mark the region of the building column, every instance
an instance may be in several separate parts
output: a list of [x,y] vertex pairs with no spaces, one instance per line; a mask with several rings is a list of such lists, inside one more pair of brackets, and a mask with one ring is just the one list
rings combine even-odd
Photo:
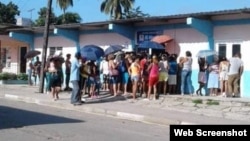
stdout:
[[10,37],[16,40],[23,42],[28,43],[30,48],[28,49],[33,50],[34,50],[34,34],[32,33],[24,33],[14,32],[10,32],[9,34],[9,38]]
[[79,35],[79,30],[77,29],[67,29],[55,28],[54,30],[54,34],[64,37],[71,40],[75,43],[76,47],[76,50],[79,51],[80,51]]
[[186,23],[187,21],[187,25],[189,25],[195,29],[202,33],[207,37],[209,45],[209,49],[213,50],[215,49],[214,46],[214,36],[213,38],[214,30],[213,32],[214,26],[211,21],[207,20],[197,19],[198,18],[188,17]]
[[135,30],[133,26],[128,26],[116,24],[109,24],[109,30],[114,31],[114,32],[119,34],[129,39],[132,47],[134,51],[135,47]]

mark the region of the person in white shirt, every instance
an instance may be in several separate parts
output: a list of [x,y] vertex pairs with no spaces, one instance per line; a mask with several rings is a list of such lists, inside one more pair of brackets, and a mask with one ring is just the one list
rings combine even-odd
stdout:
[[30,86],[33,85],[32,78],[32,71],[34,68],[34,64],[33,66],[32,60],[33,59],[29,58],[27,64],[27,69],[28,79],[28,83]]
[[161,60],[159,63],[160,70],[158,71],[160,71],[159,78],[159,88],[158,88],[161,93],[162,91],[165,96],[167,92],[167,88],[168,74],[169,66],[168,64],[167,55],[163,54],[165,55],[162,55]]
[[233,57],[229,59],[229,63],[228,80],[228,95],[226,96],[231,97],[240,97],[240,93],[239,90],[240,86],[239,85],[241,76],[243,72],[243,61],[241,59],[241,55],[240,53],[236,53]]
[[100,64],[100,69],[101,73],[103,76],[103,83],[102,81],[103,85],[103,89],[106,91],[110,91],[108,90],[109,86],[108,88],[109,74],[109,68],[108,61],[108,57],[107,57],[105,58],[104,58]]

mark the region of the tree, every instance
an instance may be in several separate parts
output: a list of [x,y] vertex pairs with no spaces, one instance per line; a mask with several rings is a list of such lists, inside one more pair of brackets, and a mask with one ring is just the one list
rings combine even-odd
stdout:
[[[39,17],[38,18],[35,22],[35,26],[45,26],[45,22],[46,18],[47,9],[48,8],[44,7],[43,8],[42,7],[38,13]],[[56,15],[54,13],[52,7],[50,13],[51,13],[50,16],[50,20],[49,24],[55,24],[57,19]]]
[[151,15],[143,13],[140,9],[140,7],[138,7],[136,8],[134,10],[134,8],[125,13],[123,13],[123,17],[121,18],[125,19],[138,18],[150,17],[149,16]]
[[67,12],[61,15],[57,18],[57,23],[58,25],[61,24],[77,23],[80,23],[82,19],[81,18],[79,14],[77,13]]
[[100,8],[101,12],[106,13],[104,14],[109,14],[111,18],[117,20],[117,19],[121,19],[123,13],[127,13],[131,8],[132,10],[133,5],[135,1],[136,0],[104,0],[102,3]]
[[65,21],[66,19],[65,14],[66,10],[69,6],[73,6],[73,0],[57,0],[57,3],[59,6],[63,11],[62,19],[62,23],[63,23],[67,22]]
[[15,16],[18,16],[20,13],[19,9],[18,11],[18,6],[14,4],[11,2],[10,2],[6,5],[0,2],[0,23],[3,23],[16,24],[16,20]]
[[62,9],[64,14],[65,14],[66,9],[70,6],[73,6],[73,0],[57,0],[57,3],[61,9]]

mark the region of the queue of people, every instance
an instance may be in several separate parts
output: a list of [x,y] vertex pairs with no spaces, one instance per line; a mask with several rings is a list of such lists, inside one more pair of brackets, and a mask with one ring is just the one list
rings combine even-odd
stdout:
[[[208,88],[210,96],[239,97],[240,89],[240,77],[243,72],[243,63],[240,58],[240,54],[237,54],[228,60],[224,57],[221,58],[215,57],[214,62],[209,64],[207,63],[206,58],[198,58],[199,69],[198,78],[199,87],[195,92],[191,80],[193,59],[191,51],[187,51],[185,57],[180,57],[177,64],[177,54],[169,54],[153,55],[151,56],[144,52],[135,54],[131,53],[127,53],[111,54],[104,57],[99,61],[90,61],[83,57],[82,57],[80,53],[76,53],[72,62],[71,61],[71,55],[67,53],[65,62],[60,55],[56,57],[52,56],[48,57],[45,67],[46,91],[47,93],[51,93],[53,100],[58,100],[64,79],[63,73],[66,74],[65,82],[66,86],[63,90],[68,91],[72,90],[71,103],[75,105],[80,105],[85,102],[81,100],[86,93],[90,99],[98,98],[100,90],[110,92],[115,97],[119,95],[131,95],[134,101],[138,97],[142,97],[146,100],[154,100],[158,98],[160,94],[166,95],[170,94],[193,95],[193,94],[202,95],[202,90]],[[37,62],[33,65],[39,66],[40,62]],[[62,68],[63,64],[65,65],[65,73]],[[35,68],[31,63],[29,68]],[[68,87],[71,82],[72,88]],[[41,69],[35,69],[38,71]]]

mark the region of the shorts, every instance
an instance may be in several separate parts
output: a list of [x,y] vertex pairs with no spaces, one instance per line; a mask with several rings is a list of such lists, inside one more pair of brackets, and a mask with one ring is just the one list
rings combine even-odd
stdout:
[[228,76],[227,72],[221,72],[220,75],[220,81],[227,81],[228,80]]
[[109,81],[110,79],[110,84],[117,84],[118,82],[118,76],[110,76],[109,79],[110,77]]
[[104,83],[108,83],[109,77],[109,75],[107,74],[103,74],[103,81]]
[[159,75],[159,80],[160,82],[165,81],[165,82],[168,81],[168,73],[164,72],[160,72]]
[[139,80],[139,75],[132,75],[131,77],[131,81],[134,82],[138,82]]
[[129,80],[129,76],[128,72],[124,72],[126,73],[122,73],[122,83],[124,84],[128,84]]
[[157,84],[159,79],[159,77],[149,77],[149,83],[148,83],[150,87],[151,85],[151,87]]
[[169,85],[177,85],[177,75],[169,75],[168,82]]
[[96,85],[96,81],[94,77],[89,77],[88,81],[89,79],[88,83],[89,81],[89,85]]

